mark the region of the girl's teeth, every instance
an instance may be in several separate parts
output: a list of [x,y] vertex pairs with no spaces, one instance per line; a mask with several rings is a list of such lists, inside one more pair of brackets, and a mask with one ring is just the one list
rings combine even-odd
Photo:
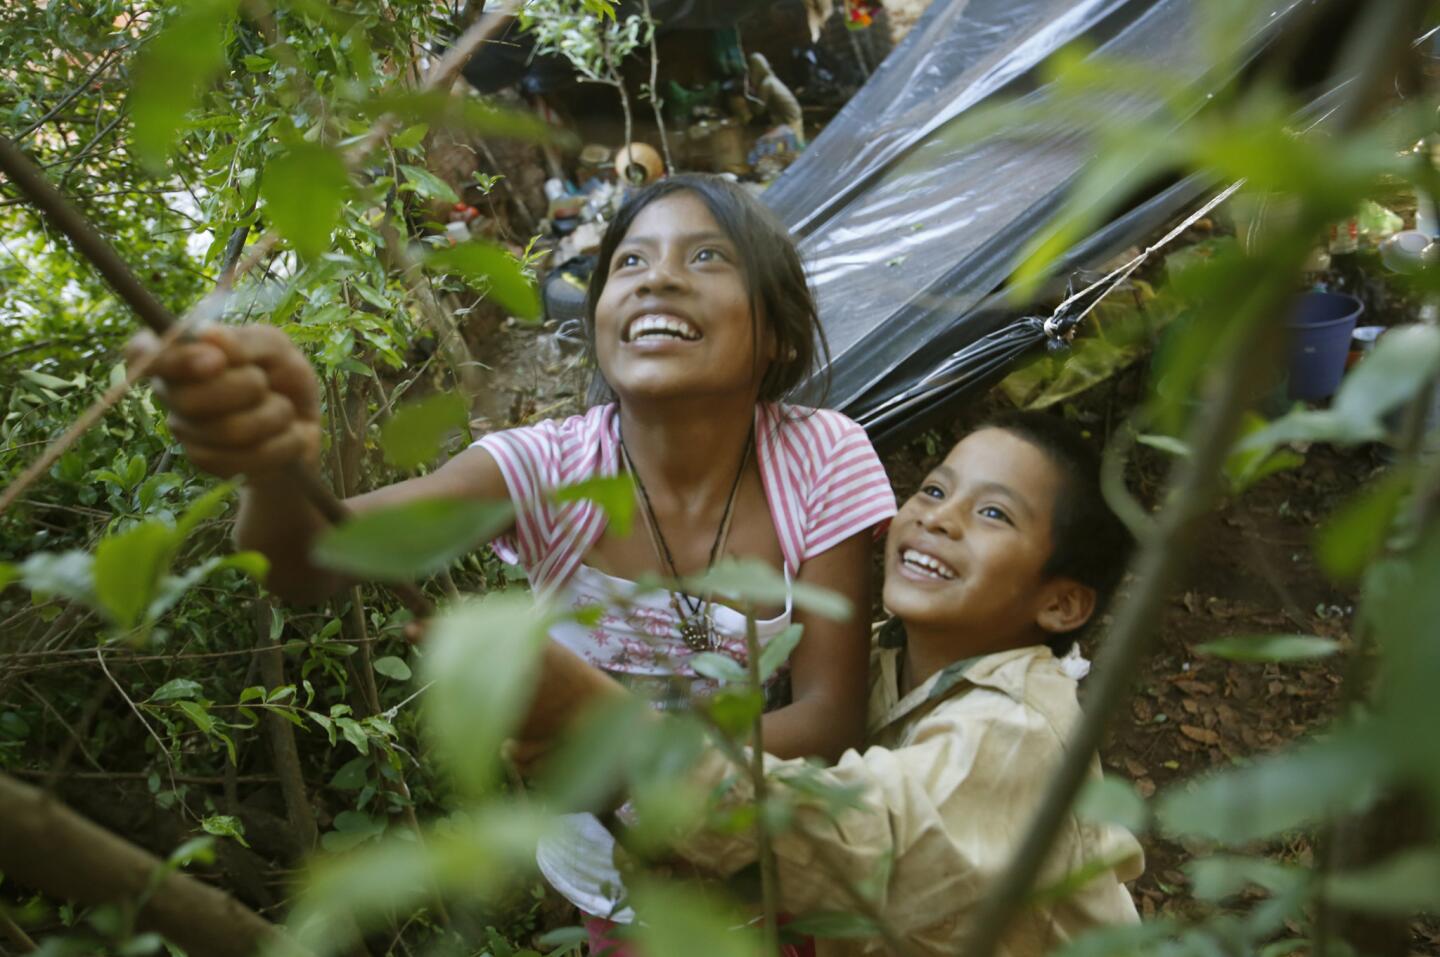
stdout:
[[903,562],[933,577],[943,580],[951,580],[955,578],[955,573],[953,569],[931,556],[913,549],[906,549],[901,556]]
[[648,336],[655,336],[677,338],[688,341],[693,341],[700,338],[698,331],[688,322],[673,316],[661,315],[647,315],[638,318],[631,323],[628,332],[628,341],[635,341]]

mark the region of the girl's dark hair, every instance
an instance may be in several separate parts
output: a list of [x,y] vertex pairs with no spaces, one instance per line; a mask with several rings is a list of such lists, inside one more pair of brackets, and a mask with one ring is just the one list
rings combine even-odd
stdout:
[[[587,347],[594,362],[595,311],[608,279],[613,255],[641,211],[656,201],[685,191],[699,197],[737,249],[755,323],[755,349],[760,349],[760,317],[764,317],[776,339],[777,359],[769,365],[761,384],[760,399],[771,401],[793,398],[801,385],[808,383],[815,390],[806,394],[809,404],[822,405],[828,384],[829,350],[799,256],[788,230],[744,188],[718,175],[678,174],[649,185],[627,199],[608,226],[599,248],[597,265],[591,277],[586,300],[585,323]],[[613,399],[613,394],[596,364],[589,398],[593,404]]]
[[1100,456],[1074,425],[1053,415],[1037,412],[1010,412],[988,419],[981,427],[1005,430],[1040,449],[1060,472],[1062,480],[1053,511],[1051,534],[1053,551],[1042,573],[1048,577],[1066,577],[1094,589],[1097,606],[1085,625],[1071,631],[1054,635],[1048,643],[1055,654],[1063,656],[1088,627],[1100,618],[1123,577],[1133,543],[1130,532],[1105,502],[1100,479]]

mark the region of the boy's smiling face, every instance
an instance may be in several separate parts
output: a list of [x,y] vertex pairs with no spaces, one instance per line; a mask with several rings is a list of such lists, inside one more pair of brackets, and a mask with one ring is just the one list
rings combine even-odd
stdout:
[[884,603],[904,623],[912,641],[933,635],[962,657],[1039,643],[1051,632],[1065,631],[1083,624],[1093,606],[1093,591],[1086,601],[1084,587],[1066,579],[1046,577],[1045,570],[1053,552],[1052,529],[1055,508],[1065,478],[1043,450],[1009,431],[988,427],[965,437],[902,506],[887,535]]

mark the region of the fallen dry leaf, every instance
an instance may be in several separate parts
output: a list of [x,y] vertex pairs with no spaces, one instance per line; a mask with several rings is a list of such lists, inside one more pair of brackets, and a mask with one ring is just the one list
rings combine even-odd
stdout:
[[1181,733],[1192,740],[1205,745],[1219,745],[1220,737],[1213,731],[1195,726],[1182,724],[1178,727]]

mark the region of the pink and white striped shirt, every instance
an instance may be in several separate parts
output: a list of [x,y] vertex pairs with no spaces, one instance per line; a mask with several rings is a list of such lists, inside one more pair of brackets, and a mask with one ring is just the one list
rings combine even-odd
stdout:
[[[803,563],[860,531],[884,523],[896,513],[896,502],[883,467],[863,429],[841,413],[762,403],[756,406],[756,453],[766,496],[788,572],[794,576]],[[614,403],[590,409],[582,415],[489,434],[475,443],[495,457],[517,510],[514,532],[495,541],[492,547],[503,560],[522,566],[536,589],[553,589],[565,585],[603,533],[606,521],[602,510],[590,500],[555,503],[548,494],[555,489],[592,478],[616,476],[620,471],[618,407]]]

